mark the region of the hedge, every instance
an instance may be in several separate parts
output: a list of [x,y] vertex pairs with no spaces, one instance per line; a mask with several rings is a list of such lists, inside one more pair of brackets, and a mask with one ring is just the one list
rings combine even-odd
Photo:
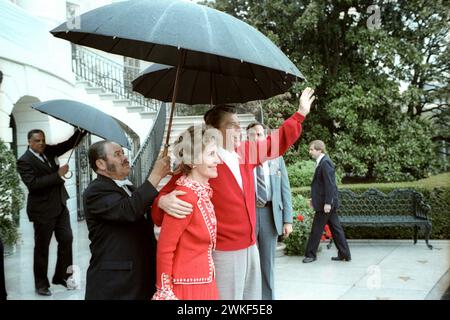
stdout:
[[[354,184],[337,185],[339,189],[349,189],[355,193],[360,194],[371,188],[377,189],[385,193],[389,193],[395,189],[402,188],[408,188],[413,189],[421,193],[424,197],[424,202],[431,206],[431,210],[430,215],[433,225],[431,236],[432,239],[450,239],[450,173],[445,173],[426,179],[413,182],[395,183]],[[380,228],[359,227],[353,228],[346,227],[345,230],[347,238],[352,239],[412,239],[413,235],[413,228],[402,227]],[[298,194],[306,198],[310,198],[310,187],[303,187],[301,188],[292,188],[293,197]],[[423,241],[423,233],[419,233],[419,241]]]
[[24,195],[22,190],[20,187],[20,179],[16,169],[16,159],[11,151],[4,142],[0,138],[0,237],[3,243],[7,246],[12,246],[18,241],[19,237],[18,227],[20,210],[24,202]]

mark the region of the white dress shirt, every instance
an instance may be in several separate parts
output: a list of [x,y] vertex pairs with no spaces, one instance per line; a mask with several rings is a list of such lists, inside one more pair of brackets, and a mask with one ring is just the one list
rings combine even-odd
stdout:
[[117,180],[113,179],[117,186],[125,190],[127,194],[131,197],[132,194],[130,190],[127,186],[129,185],[132,186],[132,182],[127,179],[121,180]]
[[42,156],[38,153],[33,150],[34,149],[29,148],[29,151],[38,158],[41,162],[46,163],[46,160],[49,164],[49,162],[45,155],[43,153]]
[[234,151],[230,152],[220,147],[218,149],[218,154],[222,161],[226,164],[233,174],[237,182],[241,189],[242,191],[243,187],[242,182],[242,177],[240,172],[239,161],[239,155]]
[[317,168],[320,162],[325,155],[326,154],[321,153],[323,154],[319,155],[319,156],[316,160],[316,166],[315,167]]

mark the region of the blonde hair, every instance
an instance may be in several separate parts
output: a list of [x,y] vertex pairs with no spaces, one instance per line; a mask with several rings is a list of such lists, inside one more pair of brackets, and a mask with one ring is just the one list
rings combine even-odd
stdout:
[[189,174],[195,164],[202,164],[202,155],[206,146],[212,143],[219,145],[222,137],[220,131],[210,126],[202,125],[198,125],[190,127],[181,134],[174,143],[173,154],[183,173],[185,174]]
[[319,140],[315,140],[310,143],[310,144],[315,150],[322,151],[322,153],[326,153],[326,149],[325,144],[323,141]]

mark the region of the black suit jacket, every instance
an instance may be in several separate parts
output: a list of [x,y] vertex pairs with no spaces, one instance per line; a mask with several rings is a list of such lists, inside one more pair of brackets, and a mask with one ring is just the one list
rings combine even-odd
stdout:
[[332,204],[332,209],[336,209],[339,207],[338,196],[338,192],[336,183],[335,172],[335,168],[333,163],[329,157],[326,154],[321,160],[315,171],[311,186],[311,192],[313,207],[315,211],[323,211],[325,204]]
[[98,174],[98,177],[90,183],[83,196],[86,220],[89,231],[91,258],[87,273],[86,290],[86,299],[106,300],[119,299],[135,300],[140,299],[150,299],[155,291],[155,271],[156,242],[153,231],[153,222],[145,216],[158,193],[151,183],[147,181],[137,189],[131,188],[133,192],[131,197],[111,179]]
[[46,145],[44,153],[52,167],[50,167],[40,160],[28,149],[17,161],[17,168],[22,180],[28,189],[27,213],[30,221],[37,222],[45,222],[52,218],[58,216],[66,205],[66,201],[68,198],[68,194],[64,186],[65,180],[60,177],[58,173],[59,167],[55,159],[73,148],[76,141],[81,132],[77,130],[68,140],[55,145]]

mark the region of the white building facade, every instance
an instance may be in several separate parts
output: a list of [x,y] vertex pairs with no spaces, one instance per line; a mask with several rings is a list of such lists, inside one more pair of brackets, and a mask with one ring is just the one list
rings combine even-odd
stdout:
[[[20,157],[27,149],[27,132],[32,129],[42,129],[46,135],[47,143],[51,144],[60,142],[70,137],[74,130],[72,126],[32,109],[30,104],[55,99],[69,99],[79,101],[95,107],[111,115],[119,121],[126,130],[136,152],[152,125],[154,112],[150,112],[132,101],[123,98],[80,78],[75,72],[73,55],[76,49],[96,57],[95,64],[100,60],[115,66],[124,74],[126,70],[123,57],[84,48],[75,48],[69,42],[53,37],[49,31],[66,20],[74,13],[78,14],[96,7],[108,4],[113,1],[104,1],[18,0],[11,1],[0,0],[0,70],[3,76],[0,86],[0,139],[9,144],[16,156]],[[79,166],[77,157],[72,156],[69,165],[74,174],[65,184],[70,196],[68,206],[71,216],[76,216],[77,204],[81,195],[76,189]],[[69,152],[59,158],[60,163],[66,163],[69,156]],[[90,137],[90,142],[97,141],[98,137]],[[135,72],[139,72],[139,62]],[[86,158],[83,163],[87,165]]]

